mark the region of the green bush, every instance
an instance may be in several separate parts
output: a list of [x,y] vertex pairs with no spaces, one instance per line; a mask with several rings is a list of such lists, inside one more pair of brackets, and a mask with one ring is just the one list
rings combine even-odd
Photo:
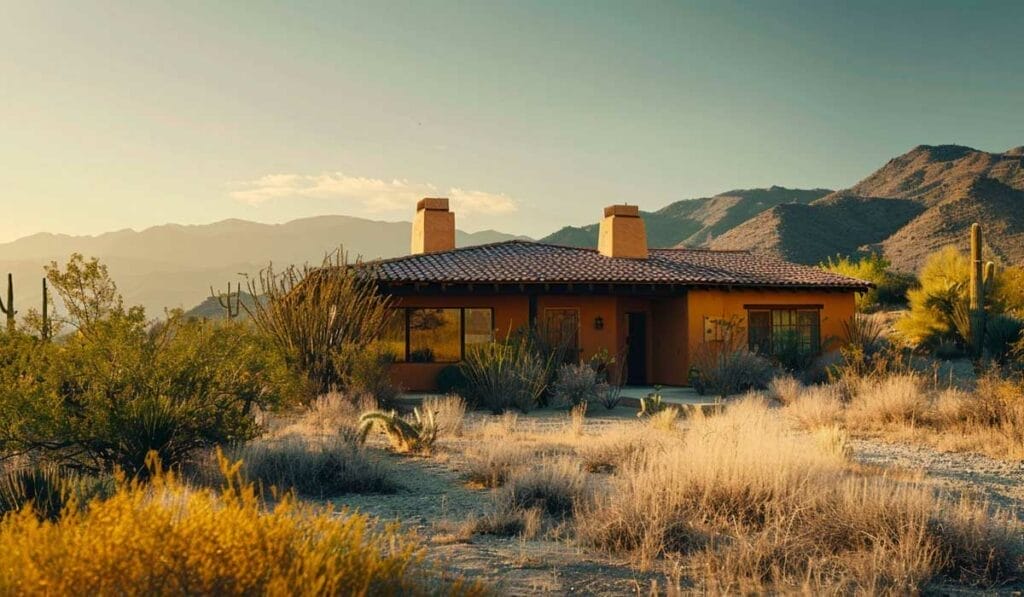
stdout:
[[377,344],[356,350],[350,347],[341,349],[334,357],[336,370],[341,372],[341,381],[350,396],[371,395],[376,398],[379,403],[388,404],[396,398],[400,390],[391,380],[390,372],[391,366],[397,359],[394,353]]
[[456,394],[461,396],[465,393],[467,385],[467,379],[462,369],[457,365],[448,365],[439,372],[437,378],[437,385],[440,392],[444,394]]
[[552,394],[555,400],[555,404],[561,406],[575,406],[581,403],[593,401],[598,398],[600,389],[599,387],[598,372],[588,364],[567,364],[561,366],[558,370],[557,376],[552,387]]
[[259,431],[253,415],[257,408],[270,408],[296,398],[303,390],[276,351],[244,323],[191,320],[173,311],[162,324],[150,327],[141,308],[124,309],[115,287],[102,267],[83,267],[81,257],[75,256],[64,273],[51,266],[50,282],[65,304],[77,305],[68,323],[77,331],[58,342],[44,342],[21,338],[0,342],[0,377],[5,383],[0,388],[0,453],[21,453],[84,471],[101,472],[120,468],[130,475],[144,474],[147,454],[153,450],[168,467],[182,463],[201,447],[250,439]]
[[693,355],[692,382],[699,387],[700,391],[721,397],[740,393],[755,389],[766,389],[775,374],[775,368],[769,360],[741,346],[735,346],[727,342],[706,342],[700,344]]
[[892,271],[890,262],[879,254],[870,254],[857,260],[844,256],[838,256],[820,264],[821,268],[837,274],[856,278],[873,283],[875,287],[857,296],[857,309],[863,313],[882,306],[905,305],[907,301],[907,291],[916,283],[913,276]]
[[1024,321],[1015,317],[1004,314],[987,317],[984,341],[985,352],[988,357],[1000,363],[1006,363],[1014,353],[1014,345],[1021,341],[1024,330]]

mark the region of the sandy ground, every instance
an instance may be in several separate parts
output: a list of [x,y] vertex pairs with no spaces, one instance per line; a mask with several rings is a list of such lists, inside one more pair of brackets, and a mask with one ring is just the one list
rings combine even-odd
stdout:
[[[354,495],[333,499],[335,506],[354,508],[387,520],[396,520],[425,539],[428,546],[428,558],[442,567],[489,583],[501,594],[520,595],[576,593],[594,595],[651,594],[652,582],[664,589],[672,577],[673,563],[664,561],[658,569],[640,573],[621,558],[612,559],[574,544],[570,537],[525,541],[521,539],[476,535],[467,537],[458,533],[459,524],[490,511],[492,490],[469,488],[463,479],[464,453],[472,441],[481,441],[475,433],[472,438],[445,438],[431,457],[398,456],[382,449],[373,451],[395,467],[401,490],[391,495]],[[1020,463],[1005,462],[978,455],[944,453],[922,446],[886,443],[879,440],[853,439],[854,459],[866,465],[917,472],[941,490],[988,498],[996,506],[1024,513],[1024,466]],[[516,429],[553,433],[567,425],[565,412],[544,411],[519,418]],[[586,435],[601,433],[602,426],[635,421],[635,409],[620,408],[611,413],[604,411],[586,419]],[[474,413],[467,417],[468,427],[493,423],[497,417]]]

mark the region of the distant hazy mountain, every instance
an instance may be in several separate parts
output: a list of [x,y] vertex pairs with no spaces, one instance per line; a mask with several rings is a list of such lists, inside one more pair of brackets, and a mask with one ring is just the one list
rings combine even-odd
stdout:
[[[53,260],[64,263],[72,252],[98,257],[107,266],[129,304],[142,304],[152,316],[161,315],[164,308],[182,307],[188,309],[203,301],[212,285],[219,290],[242,278],[241,274],[255,274],[270,261],[279,264],[319,263],[325,253],[343,246],[352,258],[359,256],[367,259],[408,254],[411,226],[410,222],[385,222],[345,216],[319,216],[273,225],[234,219],[203,225],[162,225],[140,231],[123,230],[92,236],[76,236],[41,233],[0,245],[0,274],[14,273],[17,309],[23,313],[40,302],[43,265]],[[520,237],[490,230],[474,233],[457,232],[456,243],[461,246],[488,243]]]
[[1024,148],[1018,147],[1002,153],[990,153],[956,145],[927,146],[921,145],[894,159],[850,189],[835,192],[807,205],[778,205],[707,243],[713,249],[747,249],[772,253],[787,259],[805,263],[816,263],[836,253],[850,254],[860,251],[881,251],[900,269],[911,271],[918,268],[928,254],[950,243],[966,250],[971,222],[981,222],[986,235],[986,247],[1007,263],[1024,264]]
[[[655,212],[641,212],[647,228],[648,244],[653,247],[669,247],[678,245],[701,246],[732,228],[773,207],[785,204],[808,204],[832,192],[826,189],[800,190],[774,186],[767,189],[737,190],[727,192],[711,197],[677,201]],[[597,245],[598,223],[582,227],[565,227],[541,240],[545,242],[574,246],[593,247]]]

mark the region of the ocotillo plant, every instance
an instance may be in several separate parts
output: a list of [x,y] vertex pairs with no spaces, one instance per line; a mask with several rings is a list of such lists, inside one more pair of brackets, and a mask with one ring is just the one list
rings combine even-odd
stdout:
[[0,310],[7,316],[7,328],[9,332],[13,332],[15,328],[15,317],[17,312],[14,305],[13,275],[8,273],[7,301],[5,305],[0,298]]
[[986,321],[985,300],[986,293],[994,282],[995,265],[992,261],[982,264],[983,234],[980,224],[972,223],[971,230],[970,285],[969,291],[970,335],[971,352],[976,355],[980,353],[984,338]]
[[221,307],[225,310],[227,319],[231,319],[238,316],[240,311],[241,297],[240,299],[241,283],[238,284],[235,293],[235,299],[232,305],[231,283],[229,282],[226,294],[215,294],[211,286],[211,295],[216,297]]

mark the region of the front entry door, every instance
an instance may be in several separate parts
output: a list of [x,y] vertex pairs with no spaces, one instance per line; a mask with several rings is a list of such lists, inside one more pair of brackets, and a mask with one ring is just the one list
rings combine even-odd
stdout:
[[647,385],[647,375],[646,350],[647,346],[646,333],[646,314],[642,312],[631,312],[626,314],[627,320],[627,354],[626,358],[627,368],[627,383],[631,385]]

